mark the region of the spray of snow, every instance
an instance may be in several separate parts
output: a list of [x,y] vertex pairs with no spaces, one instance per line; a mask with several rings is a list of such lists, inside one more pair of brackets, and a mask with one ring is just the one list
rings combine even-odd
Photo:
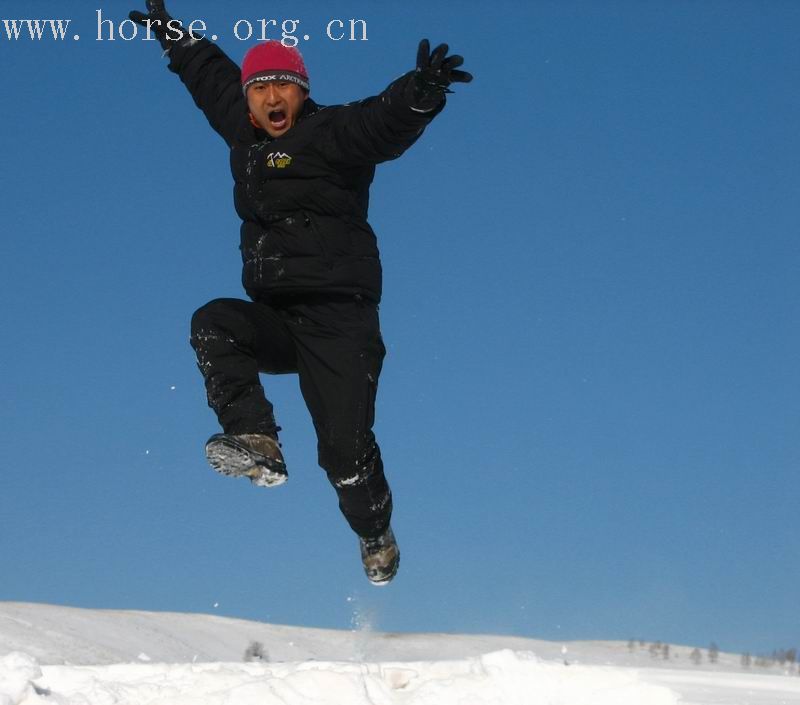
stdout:
[[352,609],[351,624],[352,630],[356,638],[353,644],[353,650],[354,658],[359,661],[366,660],[369,653],[373,634],[377,624],[377,620],[375,612],[371,609],[363,605],[357,596],[348,596],[347,600],[350,604]]

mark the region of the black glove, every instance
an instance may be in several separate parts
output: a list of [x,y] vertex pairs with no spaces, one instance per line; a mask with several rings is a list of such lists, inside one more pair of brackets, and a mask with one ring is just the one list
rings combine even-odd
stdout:
[[422,39],[418,47],[416,69],[413,77],[415,106],[419,108],[433,109],[440,103],[445,93],[453,92],[448,89],[452,82],[470,82],[473,78],[472,74],[455,68],[463,64],[463,58],[459,55],[446,56],[448,49],[448,44],[440,44],[431,53],[428,39]]
[[174,43],[191,36],[181,25],[179,21],[173,19],[166,10],[164,0],[146,0],[147,14],[134,10],[129,13],[129,18],[138,24],[146,27],[149,23],[153,34],[165,50],[169,50]]

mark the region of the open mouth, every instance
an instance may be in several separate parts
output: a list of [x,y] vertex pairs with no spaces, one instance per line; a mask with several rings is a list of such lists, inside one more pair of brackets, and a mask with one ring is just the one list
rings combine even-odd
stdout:
[[274,110],[269,112],[268,118],[270,125],[274,129],[279,130],[284,128],[287,124],[287,117],[285,112],[281,110]]

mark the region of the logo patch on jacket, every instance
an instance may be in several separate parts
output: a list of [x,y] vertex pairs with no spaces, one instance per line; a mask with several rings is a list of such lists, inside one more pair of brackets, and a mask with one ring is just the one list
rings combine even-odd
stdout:
[[292,158],[290,155],[280,152],[272,152],[266,155],[266,163],[267,167],[278,168],[285,168],[291,164]]

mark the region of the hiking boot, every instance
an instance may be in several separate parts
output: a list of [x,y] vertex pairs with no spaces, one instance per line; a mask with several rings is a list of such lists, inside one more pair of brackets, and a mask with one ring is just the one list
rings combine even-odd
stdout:
[[378,586],[386,585],[393,579],[398,570],[400,558],[400,551],[390,526],[381,536],[374,538],[367,538],[359,537],[362,560],[366,574],[371,583]]
[[231,435],[220,433],[212,436],[207,442],[205,447],[207,459],[212,467],[220,474],[237,477],[248,477],[254,485],[265,487],[277,486],[284,483],[288,478],[284,460],[277,440],[271,436],[260,434]]

